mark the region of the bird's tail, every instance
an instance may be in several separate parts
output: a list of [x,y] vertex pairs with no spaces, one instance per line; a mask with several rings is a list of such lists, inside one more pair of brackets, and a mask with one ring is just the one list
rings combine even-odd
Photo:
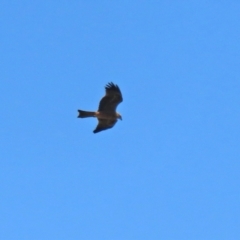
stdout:
[[78,118],[81,118],[94,117],[96,116],[96,113],[95,112],[87,111],[78,110],[79,116],[78,114]]

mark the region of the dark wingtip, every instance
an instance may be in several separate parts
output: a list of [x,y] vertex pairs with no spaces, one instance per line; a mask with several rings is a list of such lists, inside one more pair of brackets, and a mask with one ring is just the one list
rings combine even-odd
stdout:
[[112,83],[114,82],[108,82],[110,83],[106,84],[105,89],[108,90],[116,90],[120,92],[120,90],[117,84]]

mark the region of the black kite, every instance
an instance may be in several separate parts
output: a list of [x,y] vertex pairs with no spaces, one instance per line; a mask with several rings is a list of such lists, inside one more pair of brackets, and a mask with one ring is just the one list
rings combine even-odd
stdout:
[[121,115],[115,111],[119,103],[121,103],[123,100],[121,92],[118,86],[113,84],[112,82],[107,84],[105,88],[106,92],[105,96],[100,100],[98,111],[94,112],[78,110],[79,113],[78,118],[95,117],[98,119],[98,124],[96,128],[93,132],[96,133],[113,127],[117,121],[119,119],[123,120],[122,119]]

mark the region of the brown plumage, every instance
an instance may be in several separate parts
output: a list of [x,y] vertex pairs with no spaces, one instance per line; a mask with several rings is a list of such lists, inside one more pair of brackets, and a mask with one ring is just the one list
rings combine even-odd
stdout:
[[119,119],[123,120],[122,119],[121,115],[115,111],[119,103],[123,101],[122,95],[120,90],[119,87],[111,82],[107,84],[105,88],[106,92],[105,96],[100,100],[98,111],[94,112],[78,110],[79,113],[78,118],[81,118],[94,117],[98,118],[98,124],[96,128],[93,132],[96,133],[113,127],[117,121]]

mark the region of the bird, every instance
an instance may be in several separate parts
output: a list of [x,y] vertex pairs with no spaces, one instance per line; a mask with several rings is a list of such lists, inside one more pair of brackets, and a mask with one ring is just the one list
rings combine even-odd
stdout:
[[95,111],[88,111],[78,110],[78,118],[82,118],[95,117],[98,119],[98,123],[93,133],[97,133],[111,128],[115,125],[118,120],[118,119],[122,120],[122,116],[117,112],[116,111],[117,105],[123,101],[123,99],[122,94],[119,87],[115,84],[112,81],[105,86],[105,96],[100,100],[98,110],[94,112]]

